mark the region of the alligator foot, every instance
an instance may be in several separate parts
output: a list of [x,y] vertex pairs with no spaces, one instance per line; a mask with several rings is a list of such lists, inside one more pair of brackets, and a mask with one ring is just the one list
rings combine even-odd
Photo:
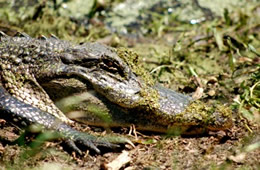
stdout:
[[[55,130],[60,134],[61,138],[65,140],[70,147],[72,149],[81,155],[82,153],[81,149],[79,149],[78,144],[87,147],[92,150],[99,154],[100,152],[99,147],[104,147],[110,149],[115,149],[120,147],[120,145],[112,143],[105,138],[101,138],[91,135],[87,133],[81,132],[74,129],[65,123],[61,121],[54,116],[37,108],[33,107],[30,105],[22,102],[18,100],[12,96],[8,94],[4,88],[0,86],[0,118],[8,119],[8,120],[19,124],[23,126],[27,126],[31,124],[38,124],[45,127],[47,129]],[[123,139],[117,142],[119,143],[130,142]]]

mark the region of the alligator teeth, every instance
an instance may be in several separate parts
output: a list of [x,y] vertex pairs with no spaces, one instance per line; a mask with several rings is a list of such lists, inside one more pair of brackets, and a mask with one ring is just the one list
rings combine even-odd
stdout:
[[37,38],[40,40],[47,40],[47,37],[43,36],[45,35],[41,35]]
[[14,35],[17,37],[20,37],[29,38],[31,37],[27,34],[22,32],[18,32]]
[[9,36],[4,33],[5,32],[0,31],[0,37],[6,37]]
[[49,36],[54,39],[59,40],[59,39],[56,35],[52,34]]

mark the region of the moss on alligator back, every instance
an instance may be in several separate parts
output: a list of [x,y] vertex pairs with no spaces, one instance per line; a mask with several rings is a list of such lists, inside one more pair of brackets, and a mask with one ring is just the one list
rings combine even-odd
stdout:
[[160,107],[159,102],[159,94],[157,90],[153,88],[151,88],[155,85],[155,81],[152,77],[144,68],[140,66],[140,62],[138,54],[126,48],[121,47],[121,48],[116,49],[116,52],[119,57],[123,59],[124,62],[130,67],[132,71],[142,79],[141,81],[143,81],[142,85],[143,87],[140,92],[141,97],[143,97],[144,98],[140,101],[140,105],[144,105],[147,111],[148,110],[152,110]]
[[155,80],[152,77],[144,68],[140,66],[140,60],[138,55],[134,52],[128,49],[122,47],[117,49],[116,48],[116,52],[119,57],[122,58],[125,63],[130,67],[133,72],[142,78],[146,85],[152,86],[155,84]]

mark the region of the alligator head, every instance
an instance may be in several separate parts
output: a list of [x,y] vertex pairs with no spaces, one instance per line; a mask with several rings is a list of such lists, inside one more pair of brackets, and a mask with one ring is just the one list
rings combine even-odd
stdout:
[[[208,105],[199,101],[195,101],[190,97],[155,84],[150,75],[141,68],[135,62],[137,55],[129,50],[123,49],[115,49],[96,43],[85,43],[66,50],[60,57],[63,65],[77,67],[76,72],[82,83],[88,84],[94,89],[95,93],[88,93],[87,97],[80,101],[96,104],[95,106],[100,112],[100,108],[105,109],[103,116],[108,117],[108,126],[127,126],[131,124],[135,124],[137,128],[144,130],[163,132],[170,131],[177,131],[183,133],[201,133],[207,131],[225,130],[232,125],[231,112],[227,107],[220,105]],[[92,114],[88,115],[82,114],[75,119],[90,124],[97,125],[100,120],[100,113],[97,113],[99,118],[92,118],[96,116]],[[81,104],[81,106],[77,105],[73,111],[78,110],[90,112],[86,107]],[[61,86],[66,86],[66,83]],[[86,99],[90,97],[92,99]]]

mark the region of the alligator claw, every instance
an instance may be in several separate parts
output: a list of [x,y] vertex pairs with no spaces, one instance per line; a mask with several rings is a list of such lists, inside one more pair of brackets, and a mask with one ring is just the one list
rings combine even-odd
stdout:
[[81,151],[77,146],[73,140],[69,139],[67,140],[65,140],[65,144],[72,150],[76,152],[77,154],[82,155],[82,152]]
[[101,147],[109,149],[117,149],[121,147],[119,144],[126,143],[133,145],[132,142],[126,139],[122,138],[119,139],[121,140],[113,140],[113,138],[108,138],[104,137],[100,138],[84,133],[79,132],[74,134],[72,139],[66,139],[65,142],[69,147],[71,149],[77,153],[81,155],[82,155],[82,150],[76,145],[79,144],[80,146],[87,147],[99,155],[101,152],[99,148],[100,147]]

